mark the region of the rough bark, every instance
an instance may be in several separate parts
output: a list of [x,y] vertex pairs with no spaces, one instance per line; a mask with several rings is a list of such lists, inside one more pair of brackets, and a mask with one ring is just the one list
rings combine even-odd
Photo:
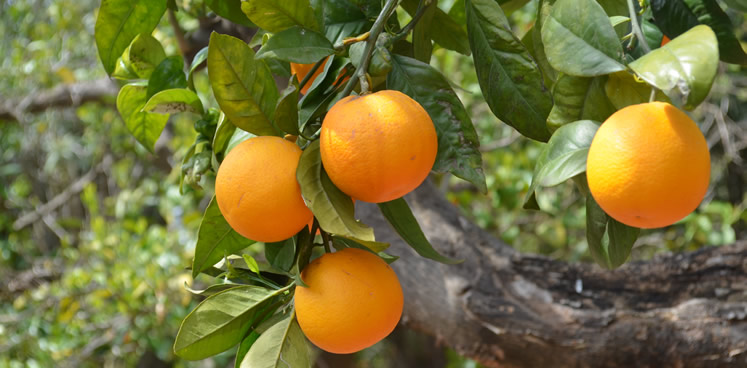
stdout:
[[518,253],[464,218],[433,185],[426,183],[407,198],[424,231],[436,249],[446,255],[465,260],[460,265],[444,265],[419,257],[400,240],[374,205],[360,203],[357,212],[362,220],[376,229],[377,240],[392,243],[392,252],[402,257],[392,265],[400,276],[406,298],[403,321],[405,325],[435,336],[441,342],[489,367],[747,367],[747,241],[741,241],[731,246],[706,248],[693,253],[664,255],[647,262],[632,262],[612,272],[591,265],[560,262],[542,256]]
[[110,98],[113,102],[113,97],[117,95],[120,86],[107,78],[93,81],[59,85],[51,89],[19,98],[10,98],[10,96],[0,97],[0,116],[0,120],[20,120],[21,114],[40,112],[50,108],[69,107],[75,107],[87,102],[94,101],[102,102]]

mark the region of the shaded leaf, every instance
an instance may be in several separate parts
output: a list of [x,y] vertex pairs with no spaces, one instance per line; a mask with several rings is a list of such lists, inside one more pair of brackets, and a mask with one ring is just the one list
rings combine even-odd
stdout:
[[294,263],[296,251],[296,239],[292,237],[281,242],[267,243],[265,245],[265,256],[270,265],[282,271],[290,271]]
[[629,65],[641,78],[650,84],[662,90],[672,98],[683,96],[685,100],[684,108],[692,109],[702,102],[708,94],[714,81],[718,65],[718,53],[716,36],[708,26],[699,25],[669,42],[664,46],[651,52],[636,60]]
[[326,37],[314,31],[294,26],[277,33],[272,36],[262,47],[256,54],[256,59],[272,58],[295,63],[305,64],[314,63],[321,59],[334,53],[333,47]]
[[103,0],[97,16],[95,28],[95,40],[100,58],[107,73],[111,74],[114,70],[118,59],[136,36],[142,33],[149,34],[154,30],[166,10],[166,0]]
[[154,69],[148,82],[147,97],[149,99],[159,92],[168,89],[181,89],[187,87],[187,83],[186,76],[183,70],[184,65],[181,56],[172,56],[165,59]]
[[285,289],[272,291],[262,287],[252,286],[241,286],[220,292],[209,297],[199,304],[183,321],[177,334],[173,349],[176,355],[188,360],[200,360],[218,354],[230,348],[240,342],[252,325],[262,314],[275,297],[283,293]]
[[286,133],[294,135],[299,135],[298,118],[298,104],[300,91],[299,90],[299,82],[294,76],[289,83],[286,89],[282,91],[275,110],[274,120],[279,128]]
[[[606,94],[613,105],[618,110],[630,105],[638,104],[648,102],[650,98],[652,87],[644,81],[637,80],[632,74],[626,71],[622,71],[608,75],[604,86]],[[670,102],[670,99],[660,90],[656,90],[655,101],[661,101]]]
[[585,77],[578,77],[561,74],[553,88],[553,96],[555,103],[551,111],[547,121],[549,130],[554,131],[564,125],[578,120],[585,119],[597,121],[604,121],[617,110],[608,99],[604,89],[605,81],[605,76],[591,78]]
[[474,184],[482,193],[486,193],[487,188],[482,167],[482,161],[477,134],[468,113],[444,76],[428,64],[400,55],[393,55],[392,62],[393,68],[387,78],[387,88],[400,91],[414,99],[427,111],[434,123],[438,136],[438,152],[433,170],[441,172],[449,172]]
[[369,19],[361,9],[355,6],[349,0],[317,0],[317,7],[321,12],[324,22],[324,34],[333,44],[337,44],[347,37],[356,36],[371,28],[373,21]]
[[589,148],[600,123],[588,120],[582,120],[562,126],[558,129],[543,148],[536,162],[532,182],[525,198],[525,207],[532,201],[536,190],[540,187],[549,187],[557,185],[581,173],[585,172],[588,153]]
[[162,132],[170,116],[166,115],[143,112],[142,109],[147,102],[146,97],[147,90],[145,85],[141,84],[129,84],[122,87],[119,92],[117,99],[117,108],[124,121],[127,128],[137,141],[153,153],[155,144]]
[[434,249],[423,232],[404,198],[400,198],[387,202],[377,203],[383,215],[405,242],[417,252],[420,256],[447,264],[455,264],[463,262],[463,260],[458,260],[443,256]]
[[236,127],[226,117],[224,113],[220,113],[215,133],[212,144],[213,153],[218,157],[222,160],[227,152],[228,145],[236,130]]
[[209,48],[207,45],[206,47],[202,48],[194,57],[190,66],[189,73],[189,77],[190,79],[192,75],[197,68],[203,63],[207,60],[207,59]]
[[300,159],[297,171],[297,177],[305,203],[313,212],[322,229],[329,233],[351,237],[368,241],[373,241],[375,236],[372,229],[354,218],[354,205],[351,199],[334,185],[323,170],[322,165],[319,146],[319,140],[315,140],[306,147]]
[[524,46],[511,31],[509,24],[499,5],[492,0],[465,0],[469,39],[479,83],[491,111],[502,121],[512,126],[523,135],[539,141],[545,141],[551,137],[545,122],[553,104],[550,93],[546,90],[541,73]]
[[248,0],[242,2],[241,8],[251,21],[261,28],[273,33],[280,32],[293,26],[298,26],[317,31],[321,30],[308,0]]
[[218,15],[240,25],[252,28],[256,27],[241,10],[241,0],[205,0],[205,4]]
[[[427,28],[427,32],[434,41],[441,46],[447,49],[455,51],[465,55],[470,55],[471,51],[470,52],[467,34],[462,24],[456,21],[448,14],[434,5],[433,17]],[[414,16],[417,10],[420,0],[404,0],[401,4],[410,16]],[[452,9],[456,8],[459,4],[453,4]],[[461,9],[465,9],[462,4]]]
[[638,236],[640,229],[628,226],[618,222],[607,215],[595,201],[591,195],[587,192],[586,201],[586,224],[587,228],[586,235],[590,253],[597,264],[608,269],[613,269],[622,265],[629,257],[633,246]]
[[273,78],[267,66],[262,61],[255,61],[252,49],[240,39],[231,36],[215,33],[211,34],[208,56],[208,73],[214,95],[221,108],[234,125],[248,132],[258,135],[275,135],[279,134],[270,121],[278,98],[278,92]]
[[242,236],[232,229],[221,213],[214,196],[205,212],[198,231],[198,235],[192,267],[192,273],[193,277],[197,277],[200,272],[212,266],[221,260],[226,255],[234,254],[255,243],[255,242]]
[[187,89],[168,89],[159,92],[149,99],[145,106],[143,107],[143,111],[163,114],[167,114],[185,112],[189,112],[202,115],[204,111],[200,98],[192,91]]
[[[382,250],[385,249],[390,245],[388,243],[372,242],[367,242],[356,239],[341,237],[337,236],[333,236],[333,246],[337,251],[347,248],[355,248],[365,250],[376,254],[389,265],[398,259],[400,257],[389,255]],[[375,250],[377,249],[383,249],[381,250]]]

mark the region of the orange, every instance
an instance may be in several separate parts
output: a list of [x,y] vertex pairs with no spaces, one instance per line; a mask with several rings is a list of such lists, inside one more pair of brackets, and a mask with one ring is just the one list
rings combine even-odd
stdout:
[[295,308],[300,327],[309,340],[324,351],[340,354],[353,353],[373,345],[391,333],[400,319],[403,308],[403,295],[400,283],[393,269],[377,255],[361,249],[347,248],[338,252],[325,254],[309,264],[302,272],[302,279],[309,287],[296,287],[295,296]]
[[376,93],[359,96],[349,96],[340,100],[329,110],[322,124],[320,136],[320,148],[322,163],[332,182],[345,193],[361,201],[379,203],[399,198],[415,189],[426,179],[435,161],[438,147],[438,139],[434,125],[427,112],[415,101],[399,91],[385,90]]
[[706,193],[710,176],[710,156],[706,141],[696,124],[684,112],[663,101],[628,106],[614,113],[601,126],[594,137],[588,153],[587,176],[590,191],[596,201],[609,216],[626,225],[643,228],[656,228],[670,225],[680,220],[696,209]]
[[[308,64],[304,64],[290,63],[291,74],[296,74],[299,81],[302,81],[311,70],[316,63]],[[314,81],[323,71],[326,64],[330,57],[327,57],[319,68],[314,73],[307,83],[303,87],[300,92],[305,95],[308,91]]]
[[216,198],[220,211],[233,229],[243,236],[256,241],[267,242],[281,241],[294,235],[306,225],[313,215],[304,203],[296,177],[296,170],[302,151],[298,146],[282,138],[271,136],[262,136],[248,139],[231,150],[219,167],[215,185]]
[[660,46],[663,46],[670,42],[670,40],[665,34],[662,38],[662,40]]

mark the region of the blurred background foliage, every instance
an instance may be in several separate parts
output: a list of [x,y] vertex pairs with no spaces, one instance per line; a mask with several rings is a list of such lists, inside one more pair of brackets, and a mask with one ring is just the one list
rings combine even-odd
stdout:
[[[179,190],[180,161],[195,138],[192,116],[173,118],[157,146],[156,155],[150,154],[131,137],[116,111],[113,98],[68,109],[50,109],[37,114],[23,114],[19,120],[0,120],[0,343],[0,368],[69,366],[88,367],[225,367],[233,364],[231,351],[204,362],[179,361],[170,350],[181,320],[200,300],[186,291],[185,282],[198,290],[212,280],[191,280],[186,268],[191,262],[197,228],[211,192],[187,188],[182,195]],[[494,118],[481,97],[471,58],[436,48],[431,62],[451,79],[473,119],[481,140],[488,192],[485,197],[467,183],[451,177],[435,177],[452,203],[461,208],[464,214],[517,249],[574,262],[590,262],[584,234],[585,215],[582,197],[570,182],[541,191],[538,199],[545,213],[520,209],[542,144],[524,138]],[[668,229],[644,231],[633,251],[633,259],[647,259],[659,252],[692,250],[700,247],[728,244],[747,237],[745,184],[747,151],[747,75],[744,68],[723,64],[708,101],[692,113],[707,137],[712,155],[712,185],[699,210]],[[59,85],[105,78],[105,73],[97,58],[93,35],[98,0],[0,0],[0,100],[32,95]],[[352,357],[320,356],[318,367],[478,367],[475,363],[439,346],[432,338],[399,328],[391,338]],[[193,15],[177,14],[186,32],[197,31],[199,24],[192,16],[202,14],[202,0],[176,1]],[[531,27],[536,1],[510,15],[514,30],[520,37]],[[178,51],[166,17],[155,34],[171,55]],[[747,28],[744,14],[729,13],[744,43]],[[207,85],[204,71],[197,74],[197,87]],[[448,11],[454,1],[440,1],[439,6]]]

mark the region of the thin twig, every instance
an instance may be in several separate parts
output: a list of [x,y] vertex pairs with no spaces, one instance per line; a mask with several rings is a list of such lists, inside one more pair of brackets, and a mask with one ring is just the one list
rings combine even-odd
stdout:
[[169,8],[168,11],[168,18],[171,25],[174,31],[175,36],[177,40],[182,56],[186,56],[188,52],[189,48],[189,44],[186,40],[184,30],[180,26],[176,18],[175,13],[173,9]]
[[[643,50],[647,53],[651,52],[651,50],[647,43],[645,38],[642,33],[637,17],[637,13],[634,5],[633,0],[627,0],[630,16],[632,32],[633,32],[635,36],[639,41]],[[632,38],[630,44],[632,46],[633,42]]]
[[386,22],[398,5],[398,0],[387,0],[387,2],[371,28],[369,36],[366,42],[366,47],[359,63],[359,67],[342,92],[342,98],[350,94],[354,88],[356,83],[361,82],[361,93],[364,93],[368,91],[368,84],[365,77],[376,42],[383,29]]
[[388,45],[390,45],[402,38],[407,36],[408,34],[412,30],[428,8],[433,2],[428,0],[421,0],[415,14],[409,23],[398,33],[389,40]]

